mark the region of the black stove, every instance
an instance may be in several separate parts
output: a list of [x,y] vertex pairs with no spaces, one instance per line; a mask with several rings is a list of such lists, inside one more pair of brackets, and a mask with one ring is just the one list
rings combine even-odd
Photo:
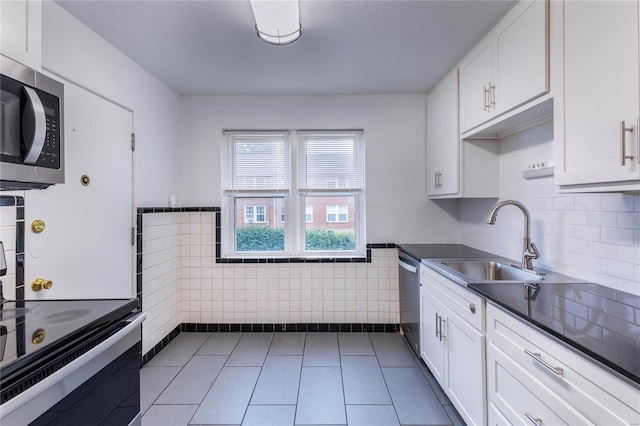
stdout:
[[[1,397],[0,404],[3,404],[84,354],[117,332],[124,324],[124,319],[139,311],[139,303],[137,299],[102,299],[90,300],[4,301],[0,309],[0,393]],[[122,323],[120,327],[114,325]]]

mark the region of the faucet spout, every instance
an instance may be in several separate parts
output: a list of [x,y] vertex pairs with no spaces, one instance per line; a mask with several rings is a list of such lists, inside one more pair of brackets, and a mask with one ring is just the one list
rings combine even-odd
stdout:
[[530,215],[528,209],[520,202],[513,200],[505,200],[495,205],[491,211],[487,219],[487,224],[492,225],[496,223],[498,211],[503,207],[507,205],[512,205],[520,209],[524,216],[524,227],[523,248],[523,252],[521,266],[522,269],[533,270],[532,260],[540,258],[540,254],[535,245],[531,240],[530,235]]

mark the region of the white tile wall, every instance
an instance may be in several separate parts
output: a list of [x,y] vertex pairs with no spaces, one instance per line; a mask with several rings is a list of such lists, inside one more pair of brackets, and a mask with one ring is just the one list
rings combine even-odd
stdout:
[[351,323],[398,323],[399,319],[397,249],[372,249],[372,263],[274,264],[216,264],[215,259],[215,213],[210,212],[143,214],[143,307],[148,316],[143,333],[143,353],[145,353],[180,323],[282,323],[315,322]]
[[180,214],[165,213],[143,214],[143,264],[142,279],[143,309],[148,316],[143,324],[143,354],[147,352],[174,329],[179,323],[180,287]]
[[[526,180],[521,175],[527,164],[553,158],[553,123],[546,123],[500,141],[501,199],[514,199],[522,202],[530,209],[531,217],[532,239],[543,257],[533,263],[538,266],[552,268],[556,271],[636,294],[640,294],[640,196],[617,194],[558,194],[550,177]],[[485,219],[497,200],[463,200],[461,207],[461,243],[515,259],[520,259],[522,247],[523,217],[518,208],[506,207],[499,212],[496,226],[485,225]]]
[[7,265],[7,275],[1,277],[4,297],[7,299],[16,299],[16,264],[15,260],[16,256],[16,206],[2,206],[0,209],[0,239],[3,243]]

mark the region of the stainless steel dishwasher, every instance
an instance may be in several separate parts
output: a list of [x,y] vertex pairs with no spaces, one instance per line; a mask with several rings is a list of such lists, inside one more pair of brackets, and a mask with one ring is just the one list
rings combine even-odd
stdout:
[[420,334],[419,330],[420,316],[419,308],[420,302],[420,289],[419,270],[420,260],[415,258],[400,249],[398,252],[399,276],[400,326],[403,333],[419,358],[420,356]]

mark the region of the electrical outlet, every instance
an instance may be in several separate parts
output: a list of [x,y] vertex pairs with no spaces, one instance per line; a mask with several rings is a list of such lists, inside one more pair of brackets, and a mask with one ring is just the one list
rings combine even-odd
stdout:
[[539,162],[531,163],[527,164],[526,169],[527,170],[535,170],[542,169],[546,168],[550,166],[548,161],[537,161]]
[[537,178],[547,176],[553,176],[554,172],[554,163],[553,159],[548,159],[550,160],[538,161],[534,163],[530,163],[526,165],[526,169],[522,172],[525,179]]

